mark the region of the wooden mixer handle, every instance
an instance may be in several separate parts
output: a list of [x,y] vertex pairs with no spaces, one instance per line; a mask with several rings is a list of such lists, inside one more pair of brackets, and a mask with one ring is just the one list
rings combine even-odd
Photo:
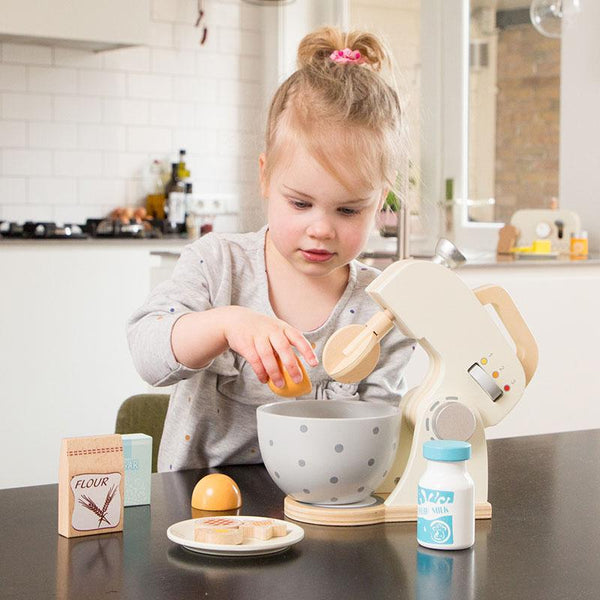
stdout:
[[511,297],[505,289],[496,285],[486,285],[472,290],[483,305],[489,304],[493,306],[515,344],[517,356],[523,367],[527,385],[531,379],[537,367],[538,361],[538,349],[536,341]]

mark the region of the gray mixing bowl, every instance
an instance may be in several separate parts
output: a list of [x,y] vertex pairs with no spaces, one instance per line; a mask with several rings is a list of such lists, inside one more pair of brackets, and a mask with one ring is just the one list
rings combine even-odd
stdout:
[[277,402],[261,406],[257,410],[258,438],[263,461],[269,473],[280,489],[298,501],[313,504],[347,504],[365,501],[386,477],[395,457],[399,436],[401,413],[399,408],[384,404],[356,401],[293,400]]

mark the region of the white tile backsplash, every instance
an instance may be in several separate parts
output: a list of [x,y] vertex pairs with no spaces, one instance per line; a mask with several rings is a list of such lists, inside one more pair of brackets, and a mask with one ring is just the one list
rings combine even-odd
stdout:
[[153,48],[151,58],[152,71],[155,73],[185,75],[193,75],[195,71],[195,52],[188,50],[177,51],[172,49]]
[[169,75],[155,74],[129,74],[127,81],[127,95],[131,98],[141,98],[151,100],[155,99],[162,100],[170,100],[172,97],[172,79]]
[[116,72],[92,70],[82,70],[78,72],[79,78],[79,85],[78,92],[83,95],[101,96],[122,97],[126,95],[126,73]]
[[97,204],[110,204],[110,199],[116,197],[125,198],[126,192],[126,180],[112,179],[82,179],[78,181],[78,192],[82,203]]
[[27,72],[26,67],[17,65],[0,64],[0,91],[25,91],[27,88]]
[[117,125],[79,124],[78,147],[84,150],[91,150],[122,151],[126,150],[126,135],[127,127],[123,125]]
[[28,179],[24,178],[8,177],[2,177],[0,180],[0,205],[14,204],[23,198],[26,198],[28,193]]
[[173,127],[193,127],[195,120],[195,106],[193,102],[186,102],[188,103],[165,101],[158,102],[154,101],[151,106],[150,121],[150,125]]
[[79,123],[98,123],[102,121],[103,107],[103,99],[89,96],[72,95],[68,96],[57,95],[53,97],[54,105],[54,121],[65,121]]
[[149,122],[150,106],[149,100],[127,99],[120,98],[116,99],[103,99],[102,104],[102,122],[107,123],[130,125],[144,125]]
[[147,151],[157,153],[163,152],[164,148],[172,147],[172,129],[164,127],[134,127],[132,126],[127,128],[127,144],[126,149],[130,152],[140,152]]
[[41,203],[50,205],[59,204],[77,204],[77,183],[75,179],[69,178],[44,178],[32,177],[29,181],[29,194],[32,201],[36,203]]
[[12,121],[0,121],[0,140],[2,140],[2,146],[6,148],[11,148],[28,147],[28,122]]
[[53,98],[49,95],[45,95],[18,93],[2,93],[2,119],[51,120]]
[[32,66],[28,68],[28,90],[33,92],[52,93],[77,93],[77,71],[73,69],[61,67],[40,67]]
[[29,145],[33,148],[44,148],[75,149],[77,146],[77,125],[69,123],[37,122],[29,122]]
[[9,176],[27,176],[32,177],[42,175],[51,175],[53,170],[52,152],[47,150],[15,149],[4,149],[2,152],[2,165],[3,173]]
[[53,170],[55,175],[60,176],[69,176],[74,178],[89,177],[97,177],[102,175],[102,152],[70,151],[54,151],[54,157]]
[[[195,27],[198,0],[151,0],[150,45],[97,53],[76,49],[28,44],[0,43],[0,220],[47,220],[83,222],[88,217],[104,217],[112,208],[126,204],[142,204],[148,189],[148,167],[155,158],[168,164],[177,159],[179,148],[185,148],[195,193],[235,193],[244,222],[244,213],[252,217],[260,200],[256,161],[263,142],[267,101],[264,97],[263,28],[264,7],[226,0],[205,0],[207,41],[200,47],[202,28]],[[239,227],[239,220],[231,216],[225,227]]]

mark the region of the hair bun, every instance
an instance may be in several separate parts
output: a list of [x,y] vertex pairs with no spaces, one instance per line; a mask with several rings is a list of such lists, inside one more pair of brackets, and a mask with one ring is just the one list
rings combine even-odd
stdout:
[[325,62],[330,60],[330,56],[333,51],[348,48],[354,51],[358,50],[367,65],[375,71],[379,72],[383,66],[391,64],[390,53],[382,40],[373,34],[357,30],[345,32],[333,27],[323,27],[306,35],[299,44],[297,60],[299,68],[310,67],[322,67]]

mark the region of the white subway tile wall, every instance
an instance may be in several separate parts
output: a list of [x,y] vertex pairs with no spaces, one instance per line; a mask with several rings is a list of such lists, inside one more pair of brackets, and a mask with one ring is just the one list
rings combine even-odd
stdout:
[[86,217],[102,217],[118,206],[143,204],[150,183],[149,168],[153,159],[175,162],[180,148],[185,148],[195,192],[229,194],[236,196],[239,216],[219,217],[221,230],[248,230],[260,227],[264,219],[259,195],[257,158],[262,146],[268,98],[264,97],[263,15],[266,8],[232,0],[206,0],[205,7],[209,35],[204,46],[199,45],[201,30],[196,28],[197,0],[151,0],[150,45],[96,53],[64,47],[9,43],[0,43],[0,220],[46,220],[82,222]]

